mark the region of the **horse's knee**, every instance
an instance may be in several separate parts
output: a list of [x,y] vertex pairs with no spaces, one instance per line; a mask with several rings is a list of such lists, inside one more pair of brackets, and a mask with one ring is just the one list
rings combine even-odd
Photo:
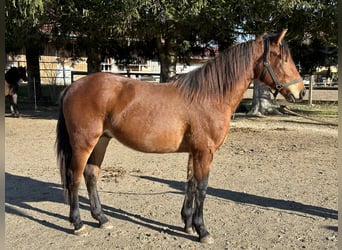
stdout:
[[90,164],[87,164],[87,165],[84,171],[84,177],[87,184],[96,184],[99,175],[100,169],[98,166]]

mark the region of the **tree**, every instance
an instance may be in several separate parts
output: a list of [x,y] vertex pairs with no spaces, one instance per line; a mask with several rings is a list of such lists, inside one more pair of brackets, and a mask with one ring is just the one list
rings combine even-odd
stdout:
[[[231,33],[225,33],[221,27],[227,27],[227,18],[222,15],[212,18],[214,7],[220,10],[220,1],[208,5],[209,1],[191,1],[187,0],[179,1],[166,0],[124,1],[83,0],[81,1],[54,1],[49,9],[50,23],[53,27],[55,43],[65,47],[71,34],[77,40],[76,45],[86,50],[88,59],[88,73],[95,72],[100,70],[99,66],[104,54],[111,54],[115,56],[117,61],[123,60],[122,56],[130,57],[129,52],[136,51],[144,58],[157,55],[161,65],[161,81],[167,81],[176,74],[176,61],[187,56],[193,43],[200,34],[202,41],[220,38],[224,44]],[[217,27],[218,33],[213,32]]]
[[[48,39],[54,43],[57,49],[73,47],[72,56],[77,57],[79,51],[86,51],[89,73],[100,71],[100,64],[106,55],[114,55],[117,60],[128,62],[133,59],[132,50],[142,58],[151,58],[157,56],[161,64],[161,81],[168,81],[176,72],[176,62],[181,60],[187,62],[187,58],[193,54],[199,48],[198,43],[205,44],[212,40],[217,41],[221,50],[230,46],[235,42],[245,37],[251,38],[266,31],[280,31],[287,27],[289,31],[286,40],[290,43],[296,63],[300,62],[305,68],[311,68],[301,56],[302,52],[295,52],[304,49],[305,41],[311,40],[310,49],[314,45],[316,40],[323,47],[329,44],[332,48],[336,48],[337,41],[336,0],[323,0],[311,1],[299,0],[261,1],[233,0],[229,1],[189,0],[174,1],[170,0],[119,0],[114,1],[102,0],[50,0],[46,1],[38,0],[20,0],[14,1],[6,0],[6,51],[14,51],[18,48],[26,47],[27,54],[29,67],[29,74],[39,82],[38,57],[41,45]],[[333,49],[328,50],[335,56]],[[46,27],[49,32],[43,32]]]
[[40,31],[41,25],[40,18],[44,10],[44,5],[42,0],[20,0],[14,1],[6,0],[5,7],[6,19],[5,44],[6,52],[16,52],[22,48],[26,48],[27,70],[29,78],[28,82],[29,90],[29,96],[33,98],[33,84],[35,81],[37,93],[36,93],[38,100],[41,95],[40,80],[39,59],[43,37]]
[[259,80],[254,80],[253,85],[254,83],[253,92],[253,97],[251,110],[249,112],[250,115],[258,116],[269,115],[279,114],[279,110],[278,112],[276,108],[278,106],[271,99],[271,94],[268,86],[262,82],[258,81]]
[[[153,39],[155,42],[159,59],[161,66],[160,79],[161,83],[167,81],[171,78],[176,75],[176,63],[181,51],[187,50],[189,47],[189,38],[194,35],[192,29],[196,23],[192,21],[196,18],[207,5],[207,1],[185,1],[160,0],[156,1],[147,1],[142,5],[138,7],[139,17],[137,21],[131,23],[130,29],[126,30],[128,31],[127,36],[132,36],[139,40],[148,40]],[[143,27],[149,27],[147,30]]]
[[[107,54],[109,49],[117,47],[119,42],[125,38],[120,38],[120,31],[124,29],[126,23],[126,19],[130,19],[136,11],[131,5],[134,1],[122,1],[84,0],[78,1],[74,0],[68,1],[56,0],[51,2],[49,7],[48,20],[49,24],[52,28],[53,40],[58,48],[67,47],[71,40],[74,40],[74,46],[78,47],[75,51],[85,51],[87,56],[88,73],[101,71],[100,64],[103,60],[104,55]],[[77,54],[73,54],[72,57],[77,57]]]

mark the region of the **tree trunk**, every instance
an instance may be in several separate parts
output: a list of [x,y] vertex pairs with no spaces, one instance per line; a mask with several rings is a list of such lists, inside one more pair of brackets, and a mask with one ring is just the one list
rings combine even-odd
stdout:
[[89,74],[102,71],[101,70],[101,66],[102,58],[100,52],[98,48],[91,48],[89,52],[88,51],[87,66],[87,73]]
[[269,90],[269,87],[262,82],[258,81],[259,80],[254,80],[253,99],[252,103],[252,107],[248,114],[251,115],[260,116],[273,114],[280,114],[280,113],[277,109],[278,106],[274,104],[271,98],[271,94]]
[[177,54],[176,47],[176,43],[175,39],[167,39],[163,40],[161,39],[157,39],[157,46],[158,50],[161,69],[160,72],[160,82],[167,82],[173,77],[176,75]]
[[[37,94],[36,95],[36,99],[39,100],[41,96],[41,90],[40,69],[39,63],[40,51],[39,47],[40,48],[39,44],[35,41],[30,41],[26,47],[26,59],[27,63],[28,83],[28,96],[32,101],[34,98],[34,94]],[[34,92],[35,89],[35,93]]]

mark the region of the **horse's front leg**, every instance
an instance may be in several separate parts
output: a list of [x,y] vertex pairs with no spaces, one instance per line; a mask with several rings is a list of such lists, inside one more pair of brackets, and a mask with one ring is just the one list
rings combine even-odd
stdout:
[[110,223],[108,219],[103,212],[97,189],[97,183],[100,169],[97,165],[87,164],[84,174],[85,179],[90,203],[91,216],[99,222],[99,227],[109,229],[113,228],[112,224]]
[[196,187],[194,203],[194,211],[192,221],[194,227],[195,227],[196,231],[199,235],[199,241],[203,243],[213,243],[213,239],[210,235],[204,223],[203,214],[204,200],[205,200],[208,183],[209,173],[211,168],[211,164],[213,159],[213,151],[209,150],[197,151],[193,153],[193,170],[194,178],[196,182]]
[[104,135],[100,138],[92,152],[88,160],[86,168],[84,172],[84,176],[86,184],[90,202],[91,216],[99,222],[99,227],[109,229],[113,228],[112,224],[110,223],[108,219],[103,212],[97,189],[97,183],[100,171],[100,169],[110,138]]

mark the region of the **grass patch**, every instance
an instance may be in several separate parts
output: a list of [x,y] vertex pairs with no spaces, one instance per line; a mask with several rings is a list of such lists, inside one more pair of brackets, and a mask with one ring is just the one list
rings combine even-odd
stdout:
[[303,115],[317,117],[333,118],[337,118],[338,116],[338,104],[334,102],[335,103],[327,102],[317,103],[312,105],[304,104],[294,104],[288,105],[288,108],[293,111]]
[[[316,102],[312,105],[310,105],[306,102],[291,104],[283,100],[279,101],[281,105],[285,105],[292,111],[298,113],[302,115],[315,117],[330,118],[338,118],[338,103],[336,102]],[[252,100],[248,99],[244,99],[239,105],[237,109],[237,112],[244,113],[246,113],[251,109],[252,105]]]

